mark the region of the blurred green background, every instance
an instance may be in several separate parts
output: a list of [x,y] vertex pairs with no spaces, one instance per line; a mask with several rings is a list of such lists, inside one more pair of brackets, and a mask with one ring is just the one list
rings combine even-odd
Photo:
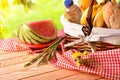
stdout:
[[20,24],[29,22],[41,20],[52,19],[54,23],[58,29],[62,29],[63,28],[61,23],[60,22],[60,17],[62,14],[64,10],[64,6],[63,1],[65,0],[35,0],[36,6],[35,5],[34,9],[30,10],[27,12],[24,11],[22,7],[18,6],[13,6],[10,11],[10,12],[6,17],[5,21],[5,25],[8,31],[8,34],[6,34],[5,38],[10,38],[14,37],[14,36],[13,32],[16,27]]

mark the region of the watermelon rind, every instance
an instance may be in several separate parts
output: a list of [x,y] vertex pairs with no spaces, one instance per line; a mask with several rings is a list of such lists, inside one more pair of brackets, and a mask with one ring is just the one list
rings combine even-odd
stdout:
[[28,44],[32,44],[32,43],[31,39],[27,38],[26,38],[25,34],[26,35],[22,27],[20,27],[19,34],[19,36],[18,36],[21,41]]
[[25,43],[29,44],[33,44],[31,39],[27,37],[26,33],[21,26],[21,33],[23,37]]
[[[55,39],[57,35],[57,34],[52,38],[44,38],[40,36],[34,32],[25,24],[22,25],[22,26],[25,31],[26,33],[27,31],[27,35],[28,33],[30,37],[33,37],[31,38],[39,42],[40,43],[46,43],[51,41]],[[57,31],[57,30],[56,29],[56,31]]]
[[31,44],[32,44],[31,40],[27,38],[26,37],[23,33],[23,30],[22,33],[21,33],[23,37],[24,41],[24,43]]
[[31,31],[27,31],[28,34],[31,38],[32,39],[40,43],[46,43],[51,41],[52,40],[44,39],[35,34]]
[[[22,42],[30,44],[34,44],[47,43],[51,41],[52,41],[57,38],[57,32],[58,34],[57,29],[53,24],[51,20],[47,20],[42,22],[40,21],[41,22],[37,21],[39,22],[33,22],[29,24],[30,23],[25,23],[18,26],[19,27],[15,30],[14,34],[15,32],[15,34]],[[47,34],[48,31],[49,34]]]
[[25,41],[23,37],[21,30],[22,31],[21,27],[20,29],[19,27],[18,37],[20,40],[21,41],[25,43]]
[[19,35],[18,36],[19,32],[19,31],[21,27],[21,26],[19,26],[13,31],[14,35],[18,37]]
[[34,33],[33,34],[33,30],[32,32],[26,25],[22,25],[24,26],[20,26],[24,29],[23,30],[27,36],[25,37],[28,38],[29,37],[31,39],[32,43],[33,44],[46,43],[51,41],[53,39],[44,39],[40,37]]
[[28,33],[29,32],[27,32],[23,30],[24,32],[25,38],[31,41],[31,44],[38,44],[40,43],[32,39]]

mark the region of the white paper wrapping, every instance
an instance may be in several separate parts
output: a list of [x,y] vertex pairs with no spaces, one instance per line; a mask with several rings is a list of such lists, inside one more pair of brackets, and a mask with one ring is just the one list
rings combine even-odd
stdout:
[[[90,37],[90,41],[100,41],[109,42],[110,43],[119,45],[120,43],[120,29],[115,29],[105,28],[101,28],[93,27]],[[63,26],[64,32],[72,36],[78,37],[79,35],[83,35],[84,36],[83,32],[82,31],[82,25],[77,24],[70,22],[64,18],[63,14],[60,19],[61,22]]]

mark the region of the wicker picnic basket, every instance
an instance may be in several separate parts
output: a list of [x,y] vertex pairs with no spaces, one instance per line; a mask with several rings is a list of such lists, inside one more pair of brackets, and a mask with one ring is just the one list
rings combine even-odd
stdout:
[[[75,42],[75,44],[74,45],[70,45],[71,48],[73,48],[73,47],[78,49],[78,47],[80,51],[82,49],[90,51],[91,51],[90,47],[91,48],[95,51],[101,50],[114,49],[119,47],[120,43],[120,30],[118,29],[105,28],[101,28],[93,27],[91,19],[92,13],[92,9],[93,5],[92,2],[95,0],[91,0],[91,3],[89,7],[89,10],[87,14],[88,14],[86,20],[87,21],[86,25],[82,25],[74,23],[75,22],[70,22],[70,21],[66,19],[64,13],[61,17],[60,20],[63,26],[64,32],[68,35],[66,39],[67,41],[65,42]],[[66,46],[65,44],[65,47],[69,47],[69,45]],[[77,41],[74,40],[79,40]],[[87,47],[86,45],[87,43]],[[86,44],[83,44],[84,43]]]

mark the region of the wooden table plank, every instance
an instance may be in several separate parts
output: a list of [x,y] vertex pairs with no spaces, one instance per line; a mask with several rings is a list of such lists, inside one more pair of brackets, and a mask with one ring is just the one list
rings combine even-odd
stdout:
[[56,80],[62,77],[65,77],[75,75],[81,73],[77,71],[68,70],[62,69],[59,70],[50,72],[43,74],[41,74],[33,76],[27,78],[19,79],[22,80]]
[[[3,67],[17,64],[30,61],[34,56],[30,55],[21,55],[23,56],[19,56],[15,57],[2,60],[0,60],[0,68]],[[0,56],[0,58],[1,58],[1,57]]]
[[29,54],[25,51],[21,51],[23,52],[18,52],[8,53],[4,53],[2,54],[1,52],[0,56],[0,60],[2,60],[12,58],[22,56],[27,55]]
[[95,75],[86,73],[82,73],[81,71],[81,73],[76,75],[70,76],[64,78],[58,79],[61,80],[87,80],[85,79],[90,80],[95,80],[100,78],[102,77]]
[[58,70],[60,69],[47,64],[37,67],[26,69],[19,71],[13,72],[8,74],[0,75],[0,79],[3,80],[18,80],[18,79],[32,76],[40,74],[44,74],[52,71]]
[[[17,79],[25,80],[75,80],[75,79],[77,80],[77,76],[79,80],[93,80],[95,79],[100,80],[104,80],[104,78],[98,77],[100,76],[90,74],[84,73],[78,71],[74,71],[70,70],[62,69],[54,67],[51,65],[46,64],[38,67],[37,64],[37,62],[34,64],[28,67],[24,67],[24,65],[37,55],[31,55],[24,51],[20,52],[16,52],[10,53],[2,52],[2,54],[0,50],[0,80],[19,80]],[[105,80],[107,80],[106,78]]]
[[[27,51],[21,51],[23,52],[18,52],[8,53],[0,55],[0,60],[1,58],[0,63],[0,74],[5,74],[10,73],[24,69],[27,69],[23,66],[30,61],[32,59],[38,55],[31,55],[26,52]],[[26,68],[30,68],[34,66],[38,66],[37,65],[33,65],[29,67]]]
[[0,50],[0,55],[5,54],[9,53],[8,52]]
[[[28,62],[26,62],[22,63],[13,65],[0,68],[0,75],[5,74],[11,73],[14,72],[21,70],[25,69],[24,68],[24,65]],[[33,66],[33,65],[32,64],[32,66]]]
[[109,80],[105,78],[99,78],[101,79],[97,79],[100,80]]

